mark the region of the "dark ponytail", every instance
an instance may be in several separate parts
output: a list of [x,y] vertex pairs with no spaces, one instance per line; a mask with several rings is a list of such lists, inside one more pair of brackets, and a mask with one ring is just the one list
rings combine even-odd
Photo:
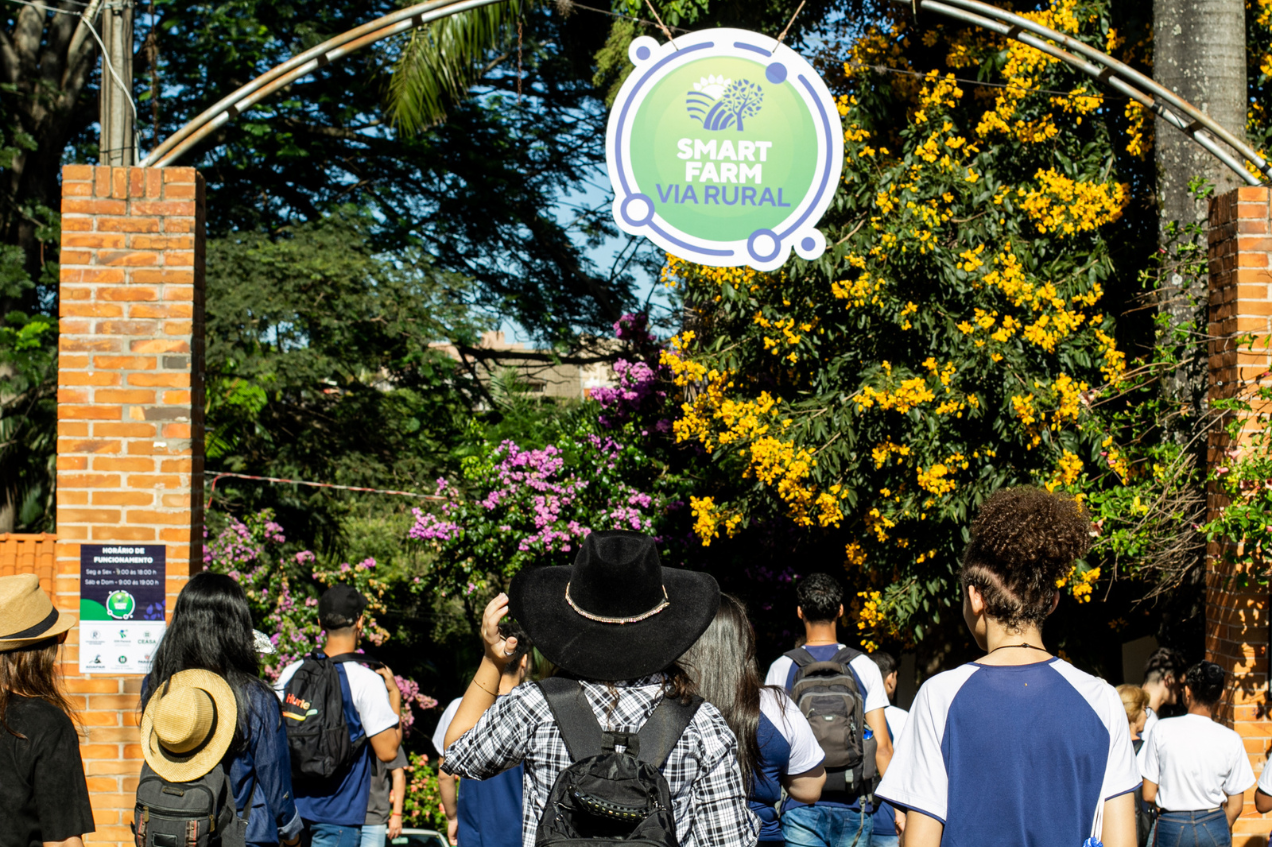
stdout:
[[704,634],[678,661],[700,695],[719,710],[738,741],[738,761],[748,792],[753,785],[760,756],[758,736],[761,682],[756,663],[755,636],[742,601],[728,594],[722,594],[716,616]]

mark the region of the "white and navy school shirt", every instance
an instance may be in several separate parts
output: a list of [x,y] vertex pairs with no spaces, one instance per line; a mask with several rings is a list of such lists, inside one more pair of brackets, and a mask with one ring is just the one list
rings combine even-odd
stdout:
[[1015,666],[995,666],[970,663],[932,678],[920,688],[877,794],[894,806],[928,815],[944,824],[942,847],[982,847],[987,844],[1016,844],[1034,847],[1079,847],[1091,833],[1097,806],[1141,785],[1123,706],[1113,686],[1056,658],[1044,662]]
[[760,843],[783,842],[780,822],[776,807],[781,797],[783,778],[804,774],[820,766],[825,757],[807,719],[790,698],[769,686],[760,690],[760,715],[757,731],[760,758],[756,764],[753,782],[748,797],[748,806],[760,821],[761,827],[758,839]]

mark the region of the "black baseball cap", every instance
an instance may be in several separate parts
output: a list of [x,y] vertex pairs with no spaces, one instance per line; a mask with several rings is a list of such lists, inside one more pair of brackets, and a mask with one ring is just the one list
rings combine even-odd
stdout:
[[327,589],[320,598],[318,608],[320,622],[332,616],[338,616],[355,622],[362,614],[367,604],[366,598],[352,586],[345,584],[337,584]]

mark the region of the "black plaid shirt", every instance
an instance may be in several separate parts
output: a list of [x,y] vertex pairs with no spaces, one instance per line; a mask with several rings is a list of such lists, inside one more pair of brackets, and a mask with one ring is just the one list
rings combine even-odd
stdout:
[[[749,809],[736,754],[736,740],[717,708],[704,702],[670,755],[663,769],[671,794],[680,847],[748,847],[757,843],[758,821]],[[443,770],[459,776],[479,779],[488,778],[520,763],[525,763],[522,833],[524,847],[533,847],[537,825],[557,776],[573,762],[538,685],[524,684],[498,700],[473,727],[445,751]],[[584,682],[582,688],[601,725],[614,732],[637,732],[662,699],[664,676],[656,675],[614,684],[619,693],[617,705],[610,711],[614,699],[603,683]]]

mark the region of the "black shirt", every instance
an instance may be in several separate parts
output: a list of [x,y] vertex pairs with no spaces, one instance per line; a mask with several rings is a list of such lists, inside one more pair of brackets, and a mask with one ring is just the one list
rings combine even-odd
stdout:
[[76,730],[71,719],[58,708],[42,700],[11,695],[4,719],[9,728],[25,737],[20,739],[0,725],[0,823],[0,847],[39,847],[45,841],[61,841],[95,831]]

